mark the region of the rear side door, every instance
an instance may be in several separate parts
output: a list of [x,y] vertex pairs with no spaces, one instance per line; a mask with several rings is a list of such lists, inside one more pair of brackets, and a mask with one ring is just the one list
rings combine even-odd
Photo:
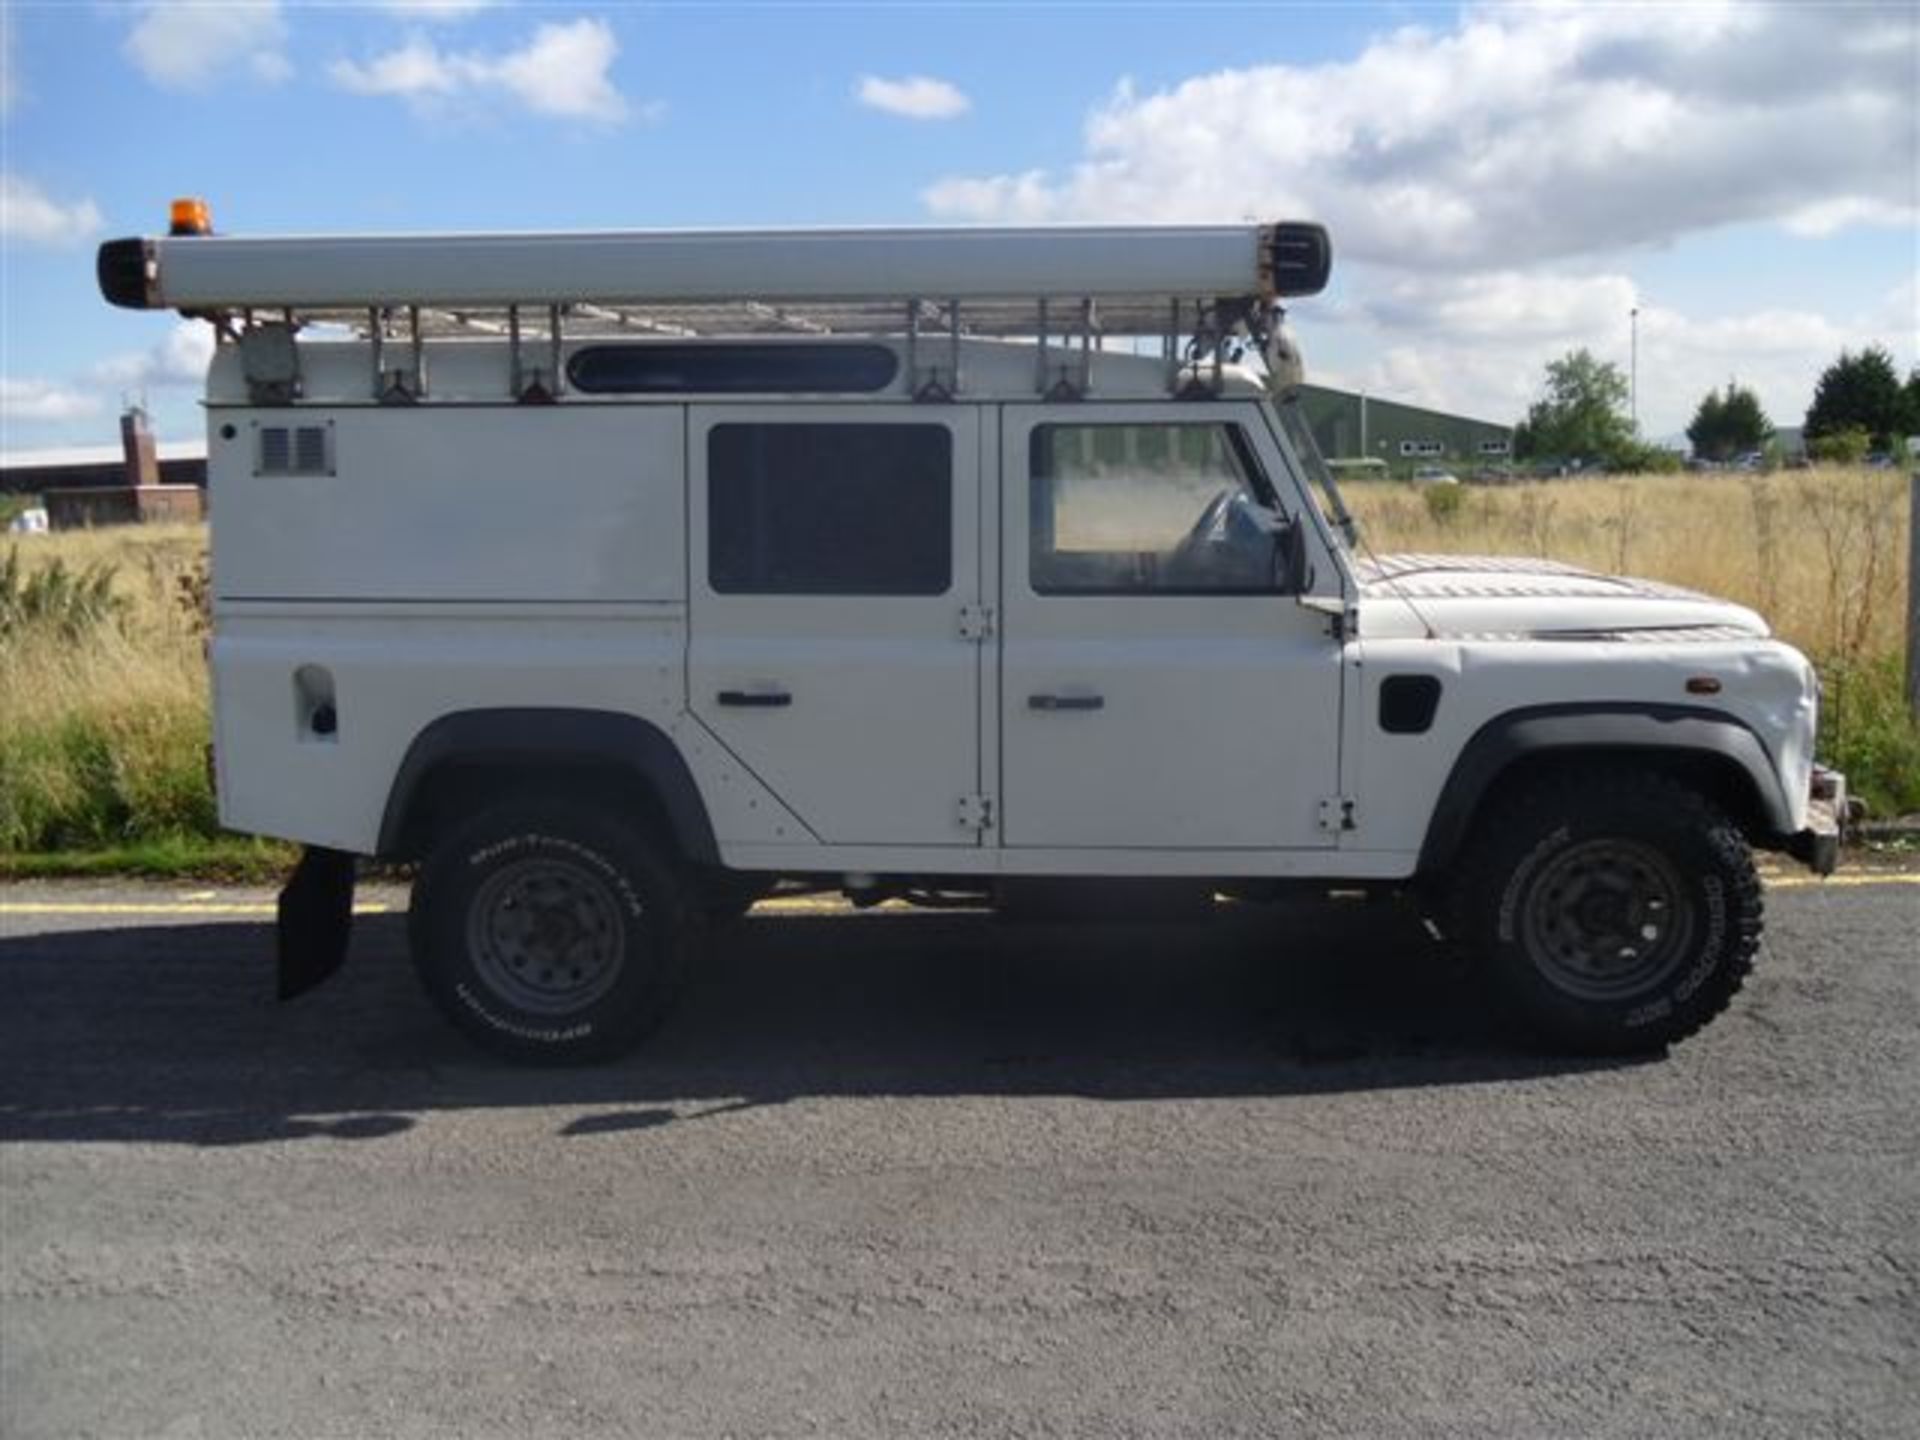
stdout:
[[981,600],[979,414],[970,406],[779,405],[691,406],[689,417],[689,706],[706,727],[826,844],[977,847],[980,832],[962,821],[962,800],[979,791],[982,646],[962,633],[962,611]]

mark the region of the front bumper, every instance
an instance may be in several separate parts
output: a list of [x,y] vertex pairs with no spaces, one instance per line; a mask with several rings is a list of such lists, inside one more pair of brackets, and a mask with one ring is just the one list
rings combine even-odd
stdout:
[[1846,779],[1838,772],[1815,765],[1810,788],[1806,828],[1789,837],[1785,852],[1821,876],[1831,875],[1837,867],[1847,814]]

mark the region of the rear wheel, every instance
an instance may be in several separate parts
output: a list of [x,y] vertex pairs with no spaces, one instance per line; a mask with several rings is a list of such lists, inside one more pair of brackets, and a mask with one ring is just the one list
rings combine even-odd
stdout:
[[1598,770],[1533,787],[1500,801],[1479,824],[1461,869],[1453,909],[1453,933],[1485,959],[1498,990],[1525,1026],[1554,1047],[1589,1053],[1626,1053],[1655,1049],[1687,1037],[1723,1010],[1751,971],[1763,926],[1761,887],[1748,844],[1732,821],[1696,793],[1660,775]]
[[504,799],[454,826],[434,847],[415,886],[411,930],[414,963],[430,996],[460,1029],[482,1046],[510,1058],[545,1063],[576,1063],[607,1058],[629,1048],[660,1020],[677,990],[701,933],[700,916],[679,873],[640,830],[584,802],[532,796]]

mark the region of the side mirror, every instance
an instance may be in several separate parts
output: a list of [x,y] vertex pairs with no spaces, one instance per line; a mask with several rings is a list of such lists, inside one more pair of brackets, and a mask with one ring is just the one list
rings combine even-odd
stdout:
[[1306,527],[1298,518],[1284,522],[1273,534],[1273,585],[1276,593],[1299,594],[1310,590],[1313,578],[1307,556]]

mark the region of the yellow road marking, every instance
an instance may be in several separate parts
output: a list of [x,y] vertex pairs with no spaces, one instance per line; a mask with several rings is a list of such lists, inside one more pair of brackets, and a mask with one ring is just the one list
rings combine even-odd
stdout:
[[[274,916],[277,908],[272,902],[218,902],[190,901],[75,902],[59,901],[0,901],[0,915],[89,917],[130,916],[204,916],[217,917]],[[1920,886],[1920,873],[1843,874],[1823,879],[1813,876],[1788,876],[1765,878],[1766,888],[1775,890],[1847,888],[1887,885]],[[849,901],[830,897],[795,897],[760,901],[753,912],[761,915],[852,913]],[[355,915],[379,915],[396,913],[404,907],[386,902],[364,902],[354,905]],[[915,907],[890,904],[882,909],[903,912]]]
[[1825,878],[1807,875],[1794,875],[1778,877],[1763,877],[1767,889],[1834,888],[1849,888],[1876,885],[1920,885],[1920,873],[1906,873],[1836,875]]
[[[248,916],[252,915],[271,916],[276,914],[276,905],[267,902],[0,902],[0,914],[35,915],[103,916],[122,915],[145,916],[185,915]],[[397,908],[381,902],[368,902],[354,905],[354,914],[389,914]]]

